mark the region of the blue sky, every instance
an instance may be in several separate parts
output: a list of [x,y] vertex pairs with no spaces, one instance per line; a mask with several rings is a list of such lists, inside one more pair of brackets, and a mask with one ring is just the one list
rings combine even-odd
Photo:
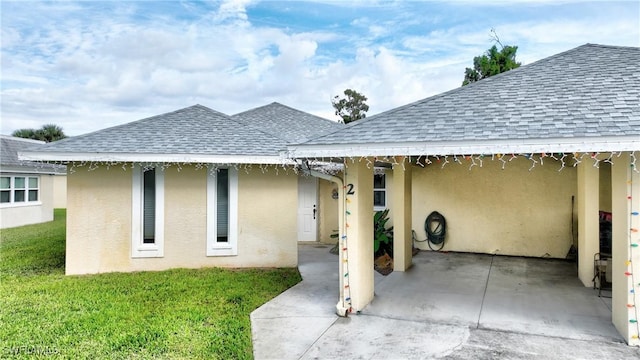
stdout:
[[237,0],[233,1],[45,1],[1,1],[1,134],[9,134],[18,128],[35,128],[51,123],[62,126],[68,135],[76,135],[186,107],[198,103],[228,114],[232,114],[276,101],[318,115],[336,120],[329,100],[348,87],[367,95],[371,115],[458,87],[462,81],[465,67],[471,67],[473,57],[481,54],[492,45],[490,30],[495,29],[504,45],[518,45],[518,60],[525,64],[588,43],[640,47],[640,1],[634,1],[456,1],[260,1]]

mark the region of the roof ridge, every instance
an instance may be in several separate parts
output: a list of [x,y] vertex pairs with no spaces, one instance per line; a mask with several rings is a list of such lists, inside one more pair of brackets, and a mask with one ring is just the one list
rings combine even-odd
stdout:
[[281,103],[276,101],[271,102],[271,103],[250,109],[231,115],[229,116],[234,117],[264,108],[275,105],[286,108],[293,111],[305,114],[305,115],[312,116],[319,119],[329,123],[335,124],[336,122],[332,120],[301,110]]
[[277,102],[273,102],[273,103],[269,105],[278,105],[297,112],[302,113],[306,115],[311,116],[318,119],[328,123],[335,124],[338,122],[316,115],[287,105]]
[[[269,134],[271,136],[284,141],[288,144],[292,142],[286,137],[281,135],[266,131],[259,126],[255,124],[255,122],[245,120],[243,117],[249,116],[249,114],[257,112],[263,109],[273,108],[275,106],[283,108],[306,117],[311,117],[315,121],[321,121],[328,125],[337,125],[339,123],[292,107],[274,101],[272,103],[256,107],[230,116],[234,121],[240,122],[263,133]],[[345,128],[340,126],[337,130]],[[306,141],[310,139],[299,140],[302,141]],[[329,129],[328,131],[333,131],[333,129]],[[320,133],[325,135],[325,132]]]
[[245,122],[240,119],[239,115],[262,108],[269,106],[275,103],[260,106],[252,109],[247,110],[243,112],[232,115],[227,116],[234,122],[238,124],[257,131],[263,134],[267,135],[272,138],[280,140],[287,143],[287,140],[281,137],[265,131],[259,127],[255,125],[250,122]]
[[0,138],[2,139],[9,140],[17,141],[28,142],[36,144],[46,144],[46,142],[41,140],[31,139],[7,135],[0,134]]
[[636,46],[613,45],[591,43],[586,43],[578,47],[574,48],[575,49],[586,46],[599,47],[606,48],[623,49],[627,49],[640,50],[640,47]]
[[149,121],[155,118],[166,116],[174,114],[185,111],[189,109],[199,109],[204,110],[225,116],[230,118],[230,116],[215,110],[209,108],[200,104],[196,104],[187,107],[175,110],[160,114],[147,117],[129,122],[124,123],[101,129],[87,133],[67,138],[54,142],[58,144],[64,143],[73,139],[81,139],[95,134],[101,132],[116,129],[123,127],[130,126],[133,124],[138,124],[142,122]]

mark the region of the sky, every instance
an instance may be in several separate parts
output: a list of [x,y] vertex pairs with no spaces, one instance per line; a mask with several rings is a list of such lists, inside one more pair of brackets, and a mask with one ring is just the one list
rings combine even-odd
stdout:
[[330,100],[350,87],[368,97],[369,116],[459,87],[466,67],[472,67],[474,57],[482,54],[494,44],[490,31],[494,29],[502,45],[518,45],[517,58],[523,65],[587,43],[640,47],[640,1],[528,1],[522,0],[460,1],[257,1],[245,0],[211,1],[0,1],[1,24],[0,107],[0,134],[10,135],[15,129],[38,128],[46,124],[57,124],[70,136],[78,135],[199,104],[230,115],[274,102],[337,121]]

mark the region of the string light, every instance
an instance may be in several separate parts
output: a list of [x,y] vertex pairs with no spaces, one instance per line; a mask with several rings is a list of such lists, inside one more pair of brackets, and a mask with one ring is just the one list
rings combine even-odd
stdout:
[[[503,170],[506,169],[507,162],[511,162],[521,157],[531,161],[530,172],[538,165],[544,166],[544,158],[550,158],[560,162],[559,172],[568,166],[567,156],[572,156],[572,167],[575,167],[583,162],[586,155],[594,161],[593,166],[598,168],[601,163],[614,164],[615,158],[619,158],[624,152],[610,152],[606,158],[601,161],[601,153],[597,152],[583,153],[576,152],[572,153],[548,153],[544,152],[537,154],[533,153],[521,154],[512,153],[508,155],[499,153],[490,155],[493,162],[497,158]],[[109,170],[115,167],[119,167],[125,172],[128,167],[133,168],[137,166],[146,169],[159,168],[165,170],[174,166],[179,173],[186,166],[193,166],[197,171],[206,168],[212,163],[194,162],[131,162],[109,161],[74,161],[68,162],[60,161],[54,162],[39,162],[43,168],[48,165],[66,165],[69,174],[73,174],[81,168],[85,168],[89,171],[94,171],[101,167]],[[281,171],[287,174],[291,172],[298,174],[301,166],[293,164],[287,159],[283,159],[280,164],[216,163],[215,166],[222,168],[232,168],[244,170],[247,174],[251,172],[253,165],[257,165],[262,173],[268,173],[273,170],[277,176]],[[442,168],[451,163],[448,155],[432,155],[420,154],[413,160],[406,154],[400,162],[395,156],[376,157],[375,160],[392,164],[392,168],[400,164],[406,170],[406,162],[416,164],[422,167],[436,163],[440,164]],[[344,168],[336,163],[337,158],[314,157],[306,159],[308,165],[318,171],[333,175],[339,174]],[[459,165],[464,164],[459,157],[464,157],[469,162],[469,170],[476,166],[483,167],[486,155],[482,154],[474,155],[453,155],[453,161]],[[635,173],[640,173],[636,151],[631,151],[629,167]],[[351,163],[366,161],[367,168],[372,168],[375,164],[371,161],[371,157],[362,156],[358,157],[345,157],[346,160],[351,159]]]
[[629,258],[625,263],[628,269],[625,275],[629,276],[631,279],[632,288],[630,290],[631,302],[626,305],[629,311],[629,324],[635,324],[635,334],[630,336],[631,339],[637,340],[640,333],[640,325],[637,320],[639,318],[637,293],[634,288],[635,283],[640,289],[640,285],[635,277],[633,258],[639,255],[634,253],[638,250],[638,243],[636,238],[634,241],[634,237],[637,237],[638,230],[635,226],[633,221],[637,221],[638,209],[634,208],[635,204],[631,201],[634,199],[634,190],[633,181],[634,176],[637,171],[635,167],[635,160],[636,162],[635,152],[631,152],[630,163],[627,182],[628,186],[627,198],[629,201],[629,205],[630,209],[628,219],[630,226],[628,231],[629,251]]

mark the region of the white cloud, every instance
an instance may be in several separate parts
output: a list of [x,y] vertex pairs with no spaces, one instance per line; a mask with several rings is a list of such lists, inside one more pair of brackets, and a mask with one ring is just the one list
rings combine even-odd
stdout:
[[[358,3],[350,21],[315,27],[311,19],[302,30],[292,30],[301,27],[275,26],[286,20],[253,22],[251,9],[259,5],[249,1],[227,1],[217,4],[163,2],[158,4],[183,8],[184,14],[144,12],[145,2],[118,3],[105,10],[90,2],[64,3],[3,4],[2,50],[1,133],[8,133],[22,127],[37,127],[47,123],[60,124],[71,136],[200,103],[230,114],[276,101],[335,120],[329,99],[349,87],[367,95],[372,114],[460,86],[465,66],[490,46],[489,29],[495,26],[505,43],[519,45],[519,59],[526,63],[589,42],[638,46],[640,22],[636,16],[609,10],[604,6],[593,15],[578,14],[574,17],[506,18],[497,23],[476,18],[448,23],[446,14],[431,9],[428,20],[423,13],[401,9],[380,19],[368,14],[366,4]],[[344,13],[350,11],[347,5],[328,2]],[[397,6],[419,6],[419,3],[401,3]]]

